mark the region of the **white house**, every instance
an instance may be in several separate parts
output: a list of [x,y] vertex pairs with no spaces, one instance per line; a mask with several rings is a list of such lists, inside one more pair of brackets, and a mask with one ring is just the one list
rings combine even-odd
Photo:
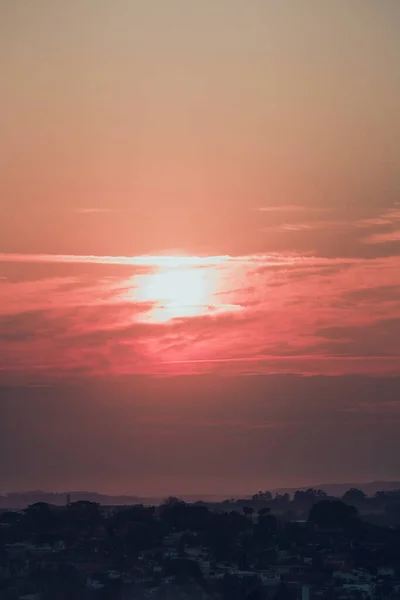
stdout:
[[379,567],[377,571],[377,575],[378,577],[387,578],[394,578],[395,576],[395,569],[392,567],[386,566],[382,566],[384,567]]

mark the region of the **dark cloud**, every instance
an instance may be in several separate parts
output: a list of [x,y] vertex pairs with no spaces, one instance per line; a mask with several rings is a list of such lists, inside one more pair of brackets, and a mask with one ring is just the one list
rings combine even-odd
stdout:
[[368,287],[359,289],[346,291],[343,295],[344,299],[349,302],[362,302],[375,303],[396,301],[400,302],[400,285],[386,285],[384,286]]
[[31,341],[43,335],[57,335],[57,328],[51,318],[49,318],[49,312],[44,310],[33,311],[25,311],[20,313],[4,315],[0,315],[0,341],[6,342],[21,341]]
[[330,342],[324,345],[325,350],[333,354],[337,353],[352,356],[399,356],[400,352],[400,318],[383,319],[367,324],[361,324],[357,326],[334,326],[319,329],[315,331],[315,336],[324,338]]

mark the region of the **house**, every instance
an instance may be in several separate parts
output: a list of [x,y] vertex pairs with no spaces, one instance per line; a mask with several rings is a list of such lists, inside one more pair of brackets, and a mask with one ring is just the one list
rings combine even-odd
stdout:
[[61,567],[69,567],[86,574],[90,575],[96,572],[107,571],[113,567],[111,559],[102,557],[98,555],[94,556],[86,555],[81,555],[77,553],[53,553],[42,558],[39,563],[42,568],[51,571],[56,571]]
[[164,554],[164,557],[167,558],[177,558],[179,557],[179,553],[177,549],[173,548],[169,548],[171,549],[166,550]]
[[347,568],[351,565],[351,556],[347,553],[328,553],[321,556],[323,565],[326,569],[341,570]]
[[348,591],[352,591],[361,592],[365,597],[370,598],[373,596],[374,592],[374,585],[370,583],[347,583],[343,585],[343,589]]
[[342,570],[338,570],[340,571],[335,571],[332,575],[333,579],[335,580],[339,580],[343,582],[356,582],[358,581],[358,577],[352,571]]
[[291,555],[289,551],[285,550],[278,550],[277,553],[277,561],[279,562],[283,562],[289,559]]
[[209,572],[209,578],[212,579],[222,579],[226,572],[225,570],[222,570],[218,568],[214,568],[216,569],[211,569]]
[[304,575],[308,569],[306,565],[298,565],[283,564],[271,566],[268,570],[272,573],[279,575]]
[[378,568],[377,573],[377,577],[380,578],[384,578],[393,579],[395,576],[395,570],[393,567],[387,566],[383,566]]
[[279,585],[281,581],[281,577],[279,574],[267,571],[260,573],[261,578],[263,585],[267,586],[268,587],[274,587]]
[[343,569],[344,570],[335,571],[332,575],[333,579],[337,580],[341,580],[348,583],[355,582],[370,582],[373,578],[371,574],[367,571],[360,569],[347,570]]
[[10,558],[7,560],[2,562],[0,566],[0,575],[6,577],[13,577],[24,578],[28,576],[29,572],[29,561],[24,558]]
[[97,579],[93,577],[88,577],[86,581],[86,585],[87,589],[95,591],[101,589],[105,588],[105,584],[101,582]]
[[198,562],[199,567],[204,577],[207,578],[210,576],[211,566],[211,564],[209,560],[203,559],[199,559]]
[[164,546],[173,546],[177,545],[180,539],[182,534],[179,532],[170,533],[170,534],[164,538],[163,543]]

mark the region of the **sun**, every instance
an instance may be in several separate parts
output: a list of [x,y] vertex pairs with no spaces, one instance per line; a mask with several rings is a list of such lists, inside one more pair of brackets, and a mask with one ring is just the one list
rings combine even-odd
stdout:
[[200,267],[189,268],[185,267],[163,267],[152,273],[135,277],[135,300],[141,302],[148,302],[154,305],[143,319],[158,322],[167,321],[174,318],[182,318],[204,314],[208,311],[212,295],[212,277],[208,269]]

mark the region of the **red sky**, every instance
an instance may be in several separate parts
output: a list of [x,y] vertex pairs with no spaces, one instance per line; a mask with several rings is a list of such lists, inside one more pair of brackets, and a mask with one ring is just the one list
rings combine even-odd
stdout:
[[1,76],[8,83],[0,112],[0,491],[41,487],[49,489],[85,488],[138,493],[201,492],[232,493],[280,485],[400,477],[398,427],[400,415],[400,121],[396,118],[400,99],[398,19],[400,6],[395,2],[328,3],[309,0],[300,9],[298,3],[219,1],[159,3],[155,1],[25,2],[7,0],[0,5]]

